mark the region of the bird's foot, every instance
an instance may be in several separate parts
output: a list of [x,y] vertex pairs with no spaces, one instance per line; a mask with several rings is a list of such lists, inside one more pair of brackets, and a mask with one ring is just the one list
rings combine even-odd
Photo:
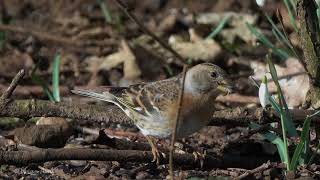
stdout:
[[203,166],[203,165],[206,155],[206,151],[204,150],[203,152],[195,151],[192,153],[194,156],[196,162],[199,161],[201,169]]
[[159,151],[158,148],[152,148],[153,159],[152,162],[156,162],[157,165],[159,165],[162,158],[165,158],[165,154]]
[[153,137],[147,136],[146,137],[146,138],[148,141],[150,145],[152,150],[153,158],[152,162],[156,162],[158,166],[160,163],[161,159],[166,157],[166,155],[160,151],[159,151],[155,142],[155,139]]

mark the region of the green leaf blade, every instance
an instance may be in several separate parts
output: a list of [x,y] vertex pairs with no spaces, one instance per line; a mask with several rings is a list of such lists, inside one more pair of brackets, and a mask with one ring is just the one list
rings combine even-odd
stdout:
[[310,130],[311,120],[311,118],[309,117],[307,117],[304,122],[300,139],[300,141],[296,148],[295,149],[290,166],[291,171],[292,170],[295,170],[297,167],[299,160],[299,158],[303,155],[303,151],[304,147],[307,143]]
[[53,66],[52,80],[52,84],[53,92],[52,91],[53,97],[55,102],[60,102],[60,98],[59,81],[59,70],[61,55],[59,54],[57,54],[54,59]]
[[209,39],[213,38],[220,33],[230,19],[232,17],[230,16],[225,16],[217,26],[206,38]]

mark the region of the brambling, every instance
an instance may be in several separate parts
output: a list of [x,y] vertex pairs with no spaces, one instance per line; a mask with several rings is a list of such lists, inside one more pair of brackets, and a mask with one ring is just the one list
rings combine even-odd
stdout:
[[[160,154],[155,144],[154,138],[167,138],[171,136],[174,128],[174,123],[179,104],[179,92],[182,82],[182,74],[171,78],[154,82],[132,85],[128,87],[119,87],[111,88],[105,92],[99,93],[86,90],[72,90],[73,93],[84,96],[95,98],[104,101],[110,102],[118,106],[128,117],[132,119],[134,123],[140,130],[147,139],[152,148],[152,152],[154,156],[153,161],[159,162]],[[211,118],[214,112],[213,106],[215,98],[222,93],[231,93],[231,84],[224,70],[214,64],[208,63],[202,63],[188,69],[185,76],[184,89],[179,121],[177,125],[176,137],[181,138],[185,137],[199,130],[207,124]]]

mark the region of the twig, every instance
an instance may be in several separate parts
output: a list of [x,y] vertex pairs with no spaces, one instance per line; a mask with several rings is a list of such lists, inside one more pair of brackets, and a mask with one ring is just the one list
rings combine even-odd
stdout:
[[[121,150],[136,150],[147,151],[151,150],[150,144],[138,142],[127,140],[122,139],[114,138],[109,137],[108,134],[105,133],[104,130],[100,130],[99,132],[99,136],[96,138],[88,141],[88,140],[86,141],[88,145],[93,144],[101,145],[105,145],[111,148]],[[168,152],[168,148],[157,147],[162,151],[160,152]]]
[[252,170],[250,170],[239,176],[240,177],[235,178],[236,180],[240,180],[246,178],[251,175],[255,174],[256,173],[262,172],[268,169],[274,167],[272,166],[276,166],[274,164],[270,163],[270,161],[266,162],[268,163],[265,163],[258,167]]
[[23,77],[25,73],[25,72],[23,69],[19,71],[13,79],[11,83],[5,92],[2,94],[1,99],[1,100],[8,99],[10,98],[13,92],[17,86],[20,79],[23,78]]
[[[6,104],[6,108],[0,111],[0,117],[11,117],[26,118],[46,116],[49,117],[62,117],[81,120],[101,121],[107,123],[117,123],[127,125],[133,125],[133,123],[117,106],[111,105],[99,105],[79,104],[75,104],[64,102],[58,103],[54,103],[44,100],[36,100],[33,99],[29,100],[12,100]],[[274,110],[263,113],[263,108],[252,108],[238,107],[215,111],[209,125],[214,126],[247,126],[250,122],[255,122],[260,124],[272,122],[280,122],[279,118]],[[289,109],[295,123],[303,123],[306,116],[317,112],[313,110]],[[311,118],[313,123],[320,123],[320,119],[318,115]]]
[[6,90],[2,95],[0,98],[0,111],[4,110],[8,103],[9,103],[10,99],[11,96],[13,92],[16,88],[20,79],[24,77],[25,71],[23,69],[21,70],[16,74],[8,88]]
[[[24,165],[32,163],[41,163],[51,161],[78,160],[107,161],[132,162],[151,162],[153,158],[152,152],[148,151],[124,150],[95,149],[77,148],[44,149],[43,149],[32,151],[0,151],[0,164]],[[271,161],[275,161],[279,160],[269,156],[241,156],[230,154],[226,154],[221,157],[219,156],[207,155],[204,160],[204,169],[235,167],[250,169],[254,168],[271,159]],[[200,163],[194,160],[194,156],[188,153],[182,154],[175,153],[174,156],[175,161],[173,162],[177,165],[192,168],[196,167],[200,167]],[[165,165],[168,161],[168,158],[164,158],[160,163]]]
[[171,177],[172,180],[174,180],[174,176],[173,171],[174,167],[173,166],[173,160],[174,144],[176,140],[177,126],[178,125],[181,111],[181,108],[183,101],[184,90],[185,78],[188,67],[187,65],[184,65],[182,75],[182,80],[179,92],[178,100],[178,104],[177,111],[173,127],[173,131],[171,139],[170,149],[169,158],[169,173]]
[[259,104],[260,102],[259,103],[259,98],[256,96],[248,96],[237,93],[234,93],[230,94],[226,96],[218,96],[216,99],[217,102],[221,102],[226,103],[226,102],[231,103],[246,103],[244,104],[252,103]]
[[148,29],[140,22],[136,16],[129,11],[127,6],[120,0],[115,0],[119,6],[127,15],[130,18],[139,26],[141,30],[150,36],[155,40],[162,46],[170,52],[176,57],[184,64],[186,64],[186,62],[184,58],[180,55],[165,42],[158,37],[152,32]]

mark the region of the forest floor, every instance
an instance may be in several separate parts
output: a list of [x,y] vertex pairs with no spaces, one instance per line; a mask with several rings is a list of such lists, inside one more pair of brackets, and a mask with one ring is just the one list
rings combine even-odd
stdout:
[[[172,0],[124,1],[130,12],[148,29],[171,47],[192,65],[210,61],[227,71],[236,91],[232,94],[218,97],[213,108],[218,112],[232,111],[230,120],[214,123],[198,132],[177,142],[177,153],[183,155],[174,166],[176,176],[182,179],[213,179],[217,178],[264,179],[285,178],[283,168],[276,145],[268,141],[259,133],[253,133],[248,123],[232,122],[236,119],[247,120],[251,118],[259,122],[263,116],[258,95],[258,89],[250,79],[250,75],[259,82],[268,70],[265,59],[270,50],[248,29],[248,23],[259,29],[277,47],[283,46],[273,34],[271,25],[266,18],[265,13],[280,26],[276,13],[278,9],[283,17],[283,24],[292,43],[301,55],[301,45],[291,24],[285,4],[281,1],[272,0],[260,7],[253,1],[221,0],[213,1]],[[4,93],[19,70],[24,69],[25,75],[10,98],[14,100],[33,99],[50,101],[47,90],[51,89],[55,68],[55,59],[60,56],[59,86],[61,101],[66,104],[100,105],[105,103],[74,95],[69,91],[75,88],[94,88],[100,86],[122,86],[165,79],[176,75],[182,72],[183,64],[178,58],[143,31],[137,23],[131,20],[115,1],[98,1],[78,0],[73,1],[53,0],[2,0],[0,4],[0,67],[0,92]],[[151,162],[150,153],[144,158],[139,151],[151,151],[146,140],[135,126],[116,123],[118,117],[96,119],[92,118],[80,119],[50,117],[50,108],[46,116],[29,118],[33,115],[0,118],[0,149],[11,157],[10,152],[26,151],[31,161],[14,161],[0,166],[0,179],[9,179],[163,179],[169,178],[168,163],[158,166]],[[304,69],[297,59],[280,57],[272,55],[279,77],[285,77],[280,81],[289,107],[302,110],[309,85]],[[124,152],[124,154],[113,154],[109,161],[97,161],[100,157],[90,160],[73,160],[65,156],[56,160],[50,156],[51,150],[64,150],[69,148],[77,148],[80,154],[81,149],[98,150],[116,150],[111,153]],[[316,156],[313,163],[306,167],[300,166],[294,178],[319,178],[319,169]],[[195,150],[213,158],[204,160],[203,165],[198,159],[191,163],[190,156]],[[159,140],[157,145],[164,149],[168,148],[171,140]],[[40,157],[30,152],[49,150],[48,154]],[[212,34],[213,30],[225,20],[224,24],[217,34]],[[270,85],[270,93],[276,92],[276,86]],[[137,153],[132,161],[127,153]],[[38,128],[42,125],[51,126],[59,128]],[[119,112],[121,118],[127,118],[116,109],[110,113]],[[316,146],[315,138],[311,136],[313,142],[312,147]],[[89,151],[83,153],[91,157]],[[19,159],[19,155],[11,159]],[[56,110],[60,104],[55,104]]]

